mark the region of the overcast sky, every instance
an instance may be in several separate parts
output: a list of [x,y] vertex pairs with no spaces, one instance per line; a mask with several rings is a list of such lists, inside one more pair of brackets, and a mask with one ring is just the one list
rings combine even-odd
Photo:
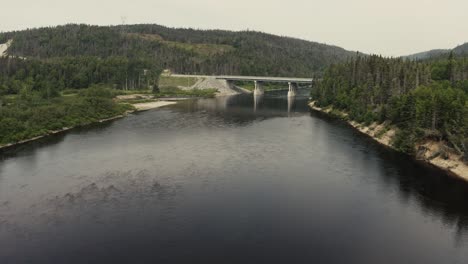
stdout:
[[122,23],[122,17],[126,17],[126,24],[147,23],[155,23],[173,27],[187,27],[209,29],[218,28],[232,30],[242,30],[247,29],[294,37],[340,46],[347,49],[390,56],[404,55],[436,48],[451,48],[468,41],[468,0],[284,0],[119,0],[0,0],[0,31],[5,31],[70,23],[80,23],[106,25]]

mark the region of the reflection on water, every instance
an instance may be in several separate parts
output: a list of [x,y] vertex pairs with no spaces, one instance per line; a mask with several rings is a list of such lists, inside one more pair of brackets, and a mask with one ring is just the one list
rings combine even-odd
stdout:
[[258,109],[260,105],[263,100],[264,94],[255,94],[254,97],[254,112],[257,112],[257,108]]
[[376,144],[338,120],[310,111],[307,106],[307,90],[293,98],[287,98],[284,92],[267,93],[262,97],[246,95],[187,101],[159,110],[143,112],[111,123],[75,130],[65,134],[22,146],[2,154],[0,165],[0,263],[240,263],[468,263],[468,185],[460,181]]
[[288,115],[290,115],[292,110],[294,106],[295,98],[295,96],[289,96],[287,97],[288,103]]

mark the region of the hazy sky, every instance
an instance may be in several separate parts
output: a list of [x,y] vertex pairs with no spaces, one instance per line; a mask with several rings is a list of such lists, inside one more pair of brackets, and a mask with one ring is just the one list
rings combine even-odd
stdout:
[[435,48],[451,48],[468,41],[468,0],[292,0],[133,0],[0,0],[0,31],[5,31],[70,23],[80,23],[104,25],[121,23],[122,17],[126,17],[127,24],[144,23],[155,23],[173,27],[187,27],[209,29],[216,28],[234,30],[248,29],[289,36],[340,46],[349,50],[357,50],[368,53],[377,53],[390,56],[403,55]]

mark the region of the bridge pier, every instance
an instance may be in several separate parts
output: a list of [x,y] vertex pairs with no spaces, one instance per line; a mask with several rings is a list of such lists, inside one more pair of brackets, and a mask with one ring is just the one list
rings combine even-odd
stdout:
[[255,96],[259,95],[263,95],[264,94],[263,83],[263,82],[255,80],[254,82],[255,84],[254,94]]
[[229,80],[225,80],[227,85],[229,88],[233,89],[234,85],[235,86],[233,81]]
[[288,81],[289,86],[288,97],[294,97],[296,94],[298,89],[298,85],[297,83],[289,82]]
[[225,80],[229,82],[236,81],[253,81],[255,84],[255,88],[253,92],[254,95],[260,95],[264,94],[263,83],[267,82],[274,83],[289,83],[289,89],[288,96],[295,96],[298,92],[298,84],[312,84],[314,79],[309,78],[305,78],[283,77],[247,76],[215,76],[214,78],[221,80]]

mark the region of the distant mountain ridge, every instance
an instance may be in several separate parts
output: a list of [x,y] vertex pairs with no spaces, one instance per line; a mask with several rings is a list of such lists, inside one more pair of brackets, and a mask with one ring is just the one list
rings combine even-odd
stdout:
[[277,36],[265,33],[252,31],[199,30],[187,28],[173,28],[152,24],[109,26],[98,26],[70,24],[62,26],[24,30],[12,32],[0,33],[0,43],[13,39],[12,46],[7,50],[10,55],[46,60],[55,58],[89,56],[104,58],[115,56],[152,59],[158,63],[161,68],[167,68],[178,73],[205,74],[227,74],[307,77],[316,74],[321,74],[326,67],[334,63],[339,63],[357,54],[339,47],[294,38]]
[[418,60],[427,59],[440,56],[441,55],[450,52],[450,50],[448,49],[433,49],[435,50],[431,50],[414,54],[406,56],[405,57],[405,58]]
[[468,42],[466,43],[465,43],[461,45],[460,45],[453,49],[454,53],[459,54],[461,54],[468,55]]
[[409,59],[417,60],[434,59],[440,58],[440,57],[448,55],[452,50],[455,55],[464,56],[468,56],[468,42],[451,49],[436,49],[404,56],[402,57]]

